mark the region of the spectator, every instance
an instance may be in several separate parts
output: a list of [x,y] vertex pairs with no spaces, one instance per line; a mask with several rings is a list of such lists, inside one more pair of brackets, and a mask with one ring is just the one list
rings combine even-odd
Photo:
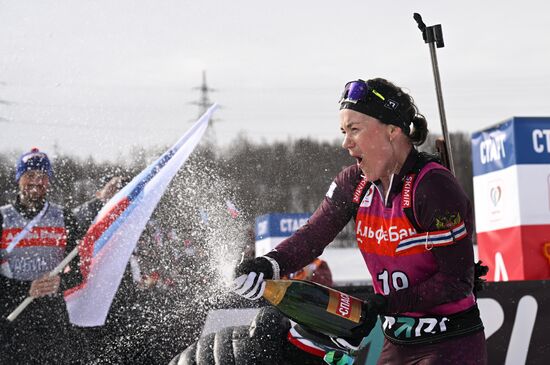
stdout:
[[311,263],[307,265],[303,268],[295,272],[288,275],[288,279],[301,280],[305,280],[314,282],[323,285],[328,286],[332,286],[333,284],[331,271],[326,261],[322,260],[316,257]]
[[[69,350],[77,344],[76,332],[69,324],[61,291],[79,284],[82,279],[78,265],[80,260],[74,259],[61,274],[49,278],[48,273],[58,265],[68,253],[72,251],[86,231],[91,219],[77,219],[70,210],[49,201],[47,195],[53,175],[53,171],[49,158],[45,153],[34,148],[29,152],[23,154],[17,162],[15,179],[18,185],[18,195],[13,203],[0,207],[0,264],[0,309],[5,317],[11,312],[28,296],[36,298],[11,324],[11,336],[4,338],[3,349],[1,355],[2,363],[19,363],[23,364],[46,363],[68,363],[78,361],[79,351]],[[113,179],[98,194],[99,203],[91,202],[80,210],[81,216],[94,216],[101,207],[101,201],[109,198],[117,189],[117,180]]]

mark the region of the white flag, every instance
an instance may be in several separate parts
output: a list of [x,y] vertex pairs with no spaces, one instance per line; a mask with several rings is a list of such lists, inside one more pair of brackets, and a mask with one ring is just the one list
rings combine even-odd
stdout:
[[82,263],[81,269],[84,279],[81,285],[65,292],[65,300],[71,323],[80,326],[99,326],[104,324],[112,301],[120,283],[130,257],[147,222],[170,182],[199,142],[207,128],[211,116],[217,106],[213,105],[178,141],[175,145],[144,170],[107,202],[92,224],[84,238],[79,250]]

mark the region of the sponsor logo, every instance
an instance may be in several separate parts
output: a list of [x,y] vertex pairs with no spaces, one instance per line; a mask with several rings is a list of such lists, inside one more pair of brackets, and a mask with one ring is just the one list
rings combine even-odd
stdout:
[[16,257],[10,260],[10,264],[12,272],[17,273],[39,273],[48,271],[49,267],[47,263],[43,258],[39,257]]
[[[65,246],[66,232],[64,228],[60,227],[34,227],[31,231],[26,233],[22,240],[18,242],[17,247],[19,248],[27,246]],[[23,230],[20,228],[8,228],[4,230],[4,239],[0,245],[1,249],[7,249],[10,242]]]
[[550,153],[550,129],[534,129],[532,133],[533,150],[537,153]]
[[[548,334],[543,330],[538,332],[536,328],[545,328],[542,324],[547,322],[536,322],[541,320],[546,321],[547,315],[546,308],[543,304],[542,298],[537,298],[532,295],[524,295],[519,298],[515,296],[512,287],[500,286],[496,292],[501,292],[503,296],[491,297],[477,299],[478,304],[485,327],[485,335],[502,349],[501,356],[507,355],[503,358],[501,363],[510,364],[528,364],[528,357],[530,344],[546,340]],[[539,335],[544,335],[545,340]],[[493,334],[498,332],[498,336]]]
[[366,179],[362,179],[357,186],[354,192],[352,201],[354,202],[352,203],[360,203],[360,201],[361,195],[368,181]]
[[374,185],[371,185],[360,205],[360,207],[370,207],[371,205],[374,193]]
[[506,139],[506,134],[502,133],[495,133],[488,138],[482,141],[479,146],[480,150],[480,161],[483,165],[491,162],[498,161],[506,157],[506,153],[504,143]]
[[391,335],[395,338],[411,339],[413,337],[417,337],[428,336],[440,333],[443,333],[447,331],[447,323],[450,319],[446,317],[438,318],[422,317],[418,318],[408,317],[401,317],[383,316],[386,317],[382,326],[385,332],[391,331]]
[[327,307],[327,311],[336,315],[343,318],[350,320],[354,322],[359,323],[360,319],[362,306],[361,301],[347,294],[333,290],[329,290],[329,302]]
[[496,187],[492,187],[490,191],[491,201],[494,207],[495,206],[496,207],[500,200],[502,191],[500,186],[494,186]]
[[378,229],[366,225],[362,228],[362,220],[358,220],[356,234],[358,238],[375,239],[379,245],[383,242],[397,242],[402,240],[412,235],[416,234],[416,231],[412,228],[407,229],[403,228],[399,229],[398,226],[394,225],[391,226],[387,229],[381,225]]
[[503,188],[504,184],[503,180],[499,179],[489,181],[485,200],[488,199],[489,219],[493,221],[501,220],[503,218],[504,202],[503,196],[505,189]]
[[411,207],[412,188],[415,176],[414,174],[409,174],[411,175],[407,175],[404,179],[404,183],[402,191],[402,206],[403,208],[407,208]]
[[337,309],[337,313],[341,315],[341,316],[345,318],[349,318],[351,312],[350,303],[350,299],[349,295],[344,294],[340,294],[339,297],[339,301]]
[[399,103],[391,99],[388,99],[384,105],[387,108],[392,110],[396,110],[399,105]]
[[307,223],[308,219],[309,218],[294,219],[290,218],[280,219],[280,231],[282,232],[291,233],[297,230],[302,226]]

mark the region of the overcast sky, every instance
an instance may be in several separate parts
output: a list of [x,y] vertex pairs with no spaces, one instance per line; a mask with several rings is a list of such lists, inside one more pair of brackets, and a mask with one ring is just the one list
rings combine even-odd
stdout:
[[164,1],[152,0],[49,1],[0,1],[0,152],[28,149],[33,145],[51,152],[55,145],[59,151],[103,160],[128,155],[134,145],[149,147],[171,145],[198,115],[198,107],[190,103],[198,100],[202,69],[206,71],[209,86],[217,90],[209,96],[224,107],[217,112],[214,128],[218,143],[225,146],[241,132],[255,141],[308,137],[326,140],[340,139],[337,102],[345,82],[359,78],[385,77],[410,91],[434,132],[440,132],[439,119],[429,49],[423,42],[411,14],[420,11],[427,25],[442,24],[446,46],[437,50],[449,130],[474,132],[514,116],[550,116],[550,3],[543,1],[461,0],[337,1],[303,0]]

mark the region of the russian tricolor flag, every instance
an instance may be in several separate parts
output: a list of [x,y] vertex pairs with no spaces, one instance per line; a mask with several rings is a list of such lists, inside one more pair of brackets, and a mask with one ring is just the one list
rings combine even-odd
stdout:
[[177,143],[138,175],[112,198],[107,203],[98,214],[84,238],[79,248],[79,252],[82,262],[81,269],[84,279],[81,285],[64,292],[66,304],[71,323],[80,326],[100,326],[104,324],[112,301],[117,290],[130,257],[146,224],[171,180],[187,159],[201,139],[207,127],[211,116],[217,106],[214,105],[179,139]]
[[236,219],[238,217],[239,213],[238,209],[236,207],[230,200],[226,200],[226,205],[229,213],[233,219]]

